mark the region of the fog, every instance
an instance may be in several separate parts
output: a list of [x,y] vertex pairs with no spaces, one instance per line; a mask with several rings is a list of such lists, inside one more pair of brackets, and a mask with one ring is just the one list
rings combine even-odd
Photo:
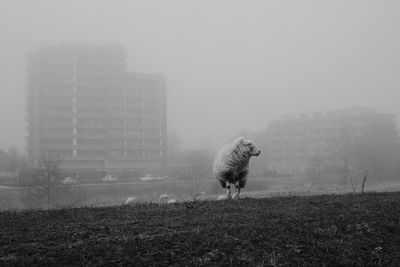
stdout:
[[97,0],[77,1],[57,1],[53,0],[27,1],[1,0],[0,5],[0,31],[2,39],[0,50],[0,150],[15,145],[22,151],[26,149],[25,136],[25,71],[27,54],[42,45],[56,45],[61,43],[104,44],[117,44],[125,47],[128,55],[128,71],[159,73],[167,78],[168,130],[177,133],[182,140],[183,148],[195,148],[206,145],[216,147],[244,130],[254,132],[265,130],[268,122],[286,114],[356,107],[372,107],[384,112],[400,114],[400,74],[400,22],[398,1],[238,1],[101,1]]

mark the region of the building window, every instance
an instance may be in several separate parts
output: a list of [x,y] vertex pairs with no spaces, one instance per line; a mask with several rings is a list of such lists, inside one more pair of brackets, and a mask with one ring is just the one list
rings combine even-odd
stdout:
[[125,155],[124,150],[110,150],[109,153],[110,156],[123,156]]
[[72,150],[43,150],[43,153],[46,155],[58,158],[61,157],[65,157],[72,156]]
[[112,139],[111,142],[112,145],[123,145],[125,144],[125,140],[123,139]]
[[45,124],[68,124],[72,122],[72,119],[68,118],[56,118],[50,117],[46,117],[42,119]]
[[42,139],[41,143],[45,145],[54,145],[58,146],[63,145],[72,145],[72,139]]
[[92,86],[83,86],[81,85],[77,87],[78,92],[79,92],[96,93],[104,91],[104,89],[100,87]]
[[105,151],[103,150],[84,150],[80,149],[78,150],[77,151],[77,155],[80,156],[101,156],[105,155]]
[[104,145],[104,141],[101,139],[77,139],[77,143],[78,145],[95,146],[100,146]]
[[128,139],[127,141],[127,145],[129,146],[133,146],[138,147],[142,146],[143,141],[140,139]]
[[42,130],[44,134],[60,136],[65,135],[72,135],[72,128],[46,128]]
[[108,132],[109,134],[114,135],[124,135],[124,129],[109,129]]
[[144,141],[144,145],[147,147],[156,147],[160,146],[160,140],[156,139],[152,140],[146,140]]
[[138,150],[136,149],[134,150],[127,150],[127,155],[130,156],[141,156],[143,155],[143,151],[142,150]]
[[121,115],[125,113],[123,108],[110,108],[110,110],[109,108],[110,114],[117,115]]
[[128,114],[133,115],[140,115],[142,114],[142,110],[140,109],[138,109],[128,108],[127,111]]
[[149,126],[159,126],[160,124],[160,120],[156,119],[146,119],[148,120],[144,120],[144,125]]
[[63,107],[58,106],[50,107],[48,106],[44,108],[45,113],[48,114],[61,114],[72,113],[72,107]]
[[72,103],[72,97],[66,96],[47,96],[46,99],[46,103],[49,104],[68,104]]
[[144,130],[144,135],[147,136],[160,136],[160,131],[158,130]]
[[139,119],[128,119],[127,121],[127,125],[130,126],[139,126],[143,125],[143,120]]
[[104,134],[104,130],[102,129],[92,129],[78,128],[77,131],[78,134],[81,135],[93,135]]
[[159,110],[157,109],[148,109],[144,110],[144,115],[159,115]]
[[127,104],[129,105],[133,105],[131,106],[136,105],[140,105],[142,104],[142,100],[137,98],[127,98]]
[[159,101],[155,99],[147,99],[143,101],[143,104],[146,105],[153,106],[157,106],[159,103]]
[[104,98],[96,97],[81,97],[81,96],[77,98],[77,102],[83,104],[103,104],[104,102]]
[[124,124],[124,120],[122,119],[109,119],[108,122],[109,125],[114,126],[121,126],[121,128]]
[[87,108],[79,107],[78,110],[79,113],[84,114],[92,114],[90,115],[98,114],[102,114],[104,111],[104,109],[100,108]]
[[124,100],[123,98],[111,97],[113,98],[108,98],[107,102],[110,104],[118,105],[122,105],[124,104]]
[[142,130],[132,129],[127,129],[126,132],[126,134],[132,136],[132,135],[135,136],[142,135]]
[[104,124],[104,120],[102,119],[96,119],[82,118],[78,118],[77,121],[78,123],[88,125],[102,125]]
[[159,156],[161,155],[161,151],[159,150],[145,150],[144,153],[145,156],[153,157],[155,156]]
[[160,90],[152,88],[148,88],[144,90],[144,94],[149,95],[156,95],[160,92],[158,91]]

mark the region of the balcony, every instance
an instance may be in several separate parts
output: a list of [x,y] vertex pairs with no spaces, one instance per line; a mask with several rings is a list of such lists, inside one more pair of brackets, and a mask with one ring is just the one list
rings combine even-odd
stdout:
[[[76,146],[77,149],[86,150],[104,150],[106,146],[103,142],[103,144],[83,144],[78,142],[78,144]],[[87,139],[90,140],[92,139]]]
[[74,146],[72,144],[66,145],[68,144],[45,144],[41,143],[40,145],[40,149],[51,150],[70,150],[74,149]]
[[72,132],[72,128],[74,127],[72,123],[72,118],[70,123],[64,123],[50,122],[42,121],[40,124],[41,127],[44,128],[51,128],[66,129],[70,129]]
[[77,110],[76,117],[89,118],[103,118],[105,115],[105,110],[102,108],[96,108],[82,107],[78,107]]
[[108,150],[109,149],[124,150],[125,148],[125,144],[116,144],[110,143],[112,144],[107,145]]
[[105,125],[103,124],[98,124],[82,123],[79,122],[75,124],[75,127],[81,129],[105,129]]
[[66,129],[56,129],[62,131],[53,131],[49,132],[45,130],[47,129],[41,129],[40,132],[40,136],[44,138],[69,138],[73,136],[72,132],[72,128],[71,131],[66,131]]

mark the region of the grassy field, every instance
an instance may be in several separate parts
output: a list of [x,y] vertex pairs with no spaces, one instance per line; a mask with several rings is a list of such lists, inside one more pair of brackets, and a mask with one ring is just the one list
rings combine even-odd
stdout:
[[[158,202],[159,196],[166,193],[172,198],[176,198],[180,201],[193,199],[194,196],[201,195],[203,199],[217,199],[217,196],[226,192],[215,179],[194,181],[184,181],[145,182],[123,183],[109,183],[79,184],[76,186],[60,186],[57,191],[51,191],[51,198],[55,202],[49,205],[57,208],[91,206],[111,206],[124,204],[127,197],[133,196],[143,202]],[[256,196],[269,196],[282,193],[287,194],[295,193],[299,195],[339,193],[353,192],[352,186],[339,185],[335,183],[335,179],[331,179],[323,183],[317,183],[311,184],[306,177],[280,177],[278,178],[251,178],[243,191],[243,195]],[[21,187],[0,187],[0,210],[36,208],[43,207],[47,207],[46,203],[39,204],[34,201],[33,196],[25,193],[29,193],[29,187],[25,188]],[[381,180],[378,182],[368,181],[365,187],[365,191],[400,191],[400,180]],[[361,191],[361,185],[358,185],[357,192]]]
[[108,266],[114,265],[147,266],[283,266],[369,266],[400,266],[400,192],[391,193],[379,193],[309,196],[292,196],[254,199],[248,198],[237,201],[209,201],[187,202],[175,204],[138,204],[130,206],[120,206],[96,208],[81,208],[43,211],[0,212],[0,265],[21,265],[28,266],[61,265]]
[[[182,181],[148,182],[122,183],[108,183],[80,184],[77,186],[61,186],[60,189],[68,189],[69,195],[56,192],[52,199],[62,199],[65,205],[70,207],[83,206],[110,206],[124,204],[127,197],[134,196],[141,201],[148,202],[157,202],[161,194],[167,194],[171,197],[180,200],[187,200],[202,192],[207,196],[215,199],[217,195],[226,193],[225,191],[215,179],[195,181]],[[250,183],[246,186],[245,194],[256,191],[269,192],[299,190],[304,183],[304,177],[289,177],[291,178],[267,179],[252,179]],[[3,188],[0,187],[0,210],[32,208],[31,207],[37,208],[38,206],[28,198],[28,201],[24,201],[24,188],[13,187]]]

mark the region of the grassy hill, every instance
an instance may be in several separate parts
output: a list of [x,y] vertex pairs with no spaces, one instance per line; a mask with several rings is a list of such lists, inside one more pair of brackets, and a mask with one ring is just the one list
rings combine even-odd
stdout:
[[171,204],[142,204],[101,208],[82,208],[42,211],[0,212],[0,265],[27,265],[31,266],[58,265],[81,265],[180,266],[184,265],[193,266],[227,265],[236,266],[276,266],[280,265],[349,266],[400,266],[400,192],[393,193],[370,193],[362,195],[349,194],[345,195],[299,196],[252,199],[248,198],[237,201],[206,201]]

